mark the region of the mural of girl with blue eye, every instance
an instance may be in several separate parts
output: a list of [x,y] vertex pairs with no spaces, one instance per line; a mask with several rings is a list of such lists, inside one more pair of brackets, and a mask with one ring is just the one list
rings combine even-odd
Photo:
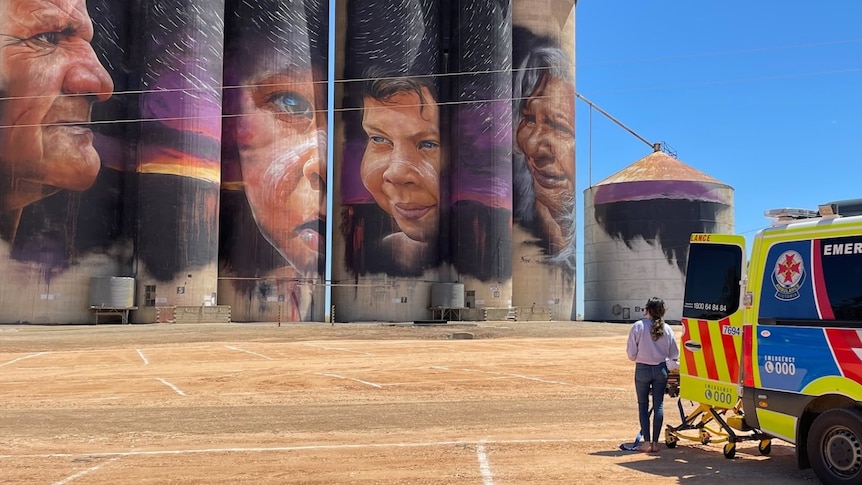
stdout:
[[[308,320],[322,315],[323,298],[315,296],[314,283],[320,282],[324,269],[326,200],[326,80],[327,20],[326,2],[318,0],[299,2],[268,1],[248,2],[229,0],[227,4],[223,144],[223,187],[221,218],[220,261],[229,285],[222,284],[219,291],[222,300],[230,297],[233,320],[276,319],[275,311],[283,310],[282,317],[290,321]],[[316,286],[320,295],[324,287]],[[314,309],[315,298],[320,308]]]

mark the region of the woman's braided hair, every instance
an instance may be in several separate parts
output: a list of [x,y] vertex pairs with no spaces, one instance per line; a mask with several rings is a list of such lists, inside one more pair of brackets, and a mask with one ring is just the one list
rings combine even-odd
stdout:
[[665,304],[661,298],[653,297],[646,303],[646,310],[652,321],[652,325],[650,329],[650,333],[653,341],[656,341],[664,335],[664,322],[663,317],[666,311]]

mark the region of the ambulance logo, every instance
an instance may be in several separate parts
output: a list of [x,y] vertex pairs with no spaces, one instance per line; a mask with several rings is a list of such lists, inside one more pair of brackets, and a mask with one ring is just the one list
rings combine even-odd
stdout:
[[775,297],[781,300],[789,301],[797,299],[800,295],[799,291],[805,280],[805,275],[802,257],[797,251],[789,250],[779,256],[772,274],[772,280],[773,284],[776,289]]

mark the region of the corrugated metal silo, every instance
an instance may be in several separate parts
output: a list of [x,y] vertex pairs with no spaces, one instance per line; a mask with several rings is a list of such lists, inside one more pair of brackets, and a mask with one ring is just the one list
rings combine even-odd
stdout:
[[666,320],[678,322],[681,318],[684,281],[690,234],[694,232],[733,233],[733,188],[662,152],[655,152],[585,190],[584,263],[584,318],[591,321],[634,321],[643,317],[645,302],[652,296],[663,297],[667,306]]

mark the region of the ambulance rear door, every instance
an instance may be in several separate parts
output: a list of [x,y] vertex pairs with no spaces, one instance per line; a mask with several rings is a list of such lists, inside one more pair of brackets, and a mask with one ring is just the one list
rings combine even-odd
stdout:
[[680,341],[680,397],[719,408],[731,408],[737,403],[739,373],[742,345],[742,328],[741,285],[746,264],[745,238],[739,235],[711,234],[691,234],[682,313],[683,332]]

